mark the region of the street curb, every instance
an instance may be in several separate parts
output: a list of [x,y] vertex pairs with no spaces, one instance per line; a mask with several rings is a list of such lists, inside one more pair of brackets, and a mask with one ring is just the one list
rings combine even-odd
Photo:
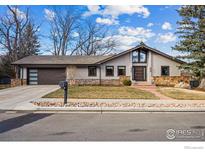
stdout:
[[75,107],[41,107],[36,109],[39,111],[58,111],[77,112],[205,112],[205,108],[201,109],[184,109],[180,108],[176,109],[164,108],[156,109],[158,108],[123,108],[105,107],[79,107],[81,108]]
[[77,113],[84,112],[95,112],[102,113],[111,112],[115,113],[119,112],[130,113],[145,112],[143,113],[150,112],[205,112],[205,109],[118,109],[108,108],[104,109],[98,108],[99,109],[93,108],[77,108],[61,107],[42,107],[34,110],[20,110],[16,109],[8,110],[0,110],[0,113],[4,113],[5,112],[10,113],[8,112],[27,113],[32,113],[30,112],[39,113],[37,112],[41,113],[45,112],[46,113],[52,112],[50,113],[68,113],[79,112]]

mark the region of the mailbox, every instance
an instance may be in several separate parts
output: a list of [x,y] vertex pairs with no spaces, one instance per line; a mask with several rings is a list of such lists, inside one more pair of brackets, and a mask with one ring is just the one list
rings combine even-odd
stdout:
[[60,88],[63,89],[64,89],[64,105],[67,104],[67,97],[68,85],[67,81],[60,81],[59,84]]
[[67,81],[60,81],[59,84],[60,88],[63,89],[67,89],[68,86]]

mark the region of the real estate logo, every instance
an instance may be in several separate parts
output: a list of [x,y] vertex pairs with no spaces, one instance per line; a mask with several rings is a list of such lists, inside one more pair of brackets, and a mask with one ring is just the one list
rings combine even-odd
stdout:
[[205,130],[203,129],[169,129],[166,131],[166,135],[167,139],[171,140],[178,139],[182,140],[185,139],[195,139],[204,140],[204,132]]
[[167,139],[171,140],[175,139],[175,130],[173,129],[169,129],[166,131],[166,135]]

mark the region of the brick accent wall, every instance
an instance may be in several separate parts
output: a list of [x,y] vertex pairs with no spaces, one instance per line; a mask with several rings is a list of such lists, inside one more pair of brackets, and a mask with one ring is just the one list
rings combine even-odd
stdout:
[[156,86],[169,86],[173,87],[177,85],[178,83],[183,82],[187,84],[189,84],[189,82],[191,78],[190,76],[155,76],[154,78],[153,76],[153,81]]
[[27,80],[23,79],[11,79],[11,87],[14,87],[23,85],[27,85]]

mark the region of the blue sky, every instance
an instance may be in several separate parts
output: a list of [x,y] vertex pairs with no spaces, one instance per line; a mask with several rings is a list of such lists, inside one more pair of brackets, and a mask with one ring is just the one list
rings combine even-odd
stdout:
[[[176,51],[172,51],[171,47],[176,43],[177,39],[175,34],[177,26],[176,23],[180,18],[176,10],[181,6],[145,6],[98,6],[92,5],[94,6],[19,6],[19,12],[24,13],[26,7],[29,7],[31,16],[34,22],[41,25],[39,33],[44,37],[40,37],[41,43],[41,51],[44,55],[49,53],[44,51],[49,50],[53,50],[50,47],[48,38],[49,32],[49,27],[48,22],[50,17],[51,19],[53,14],[52,9],[54,8],[62,10],[68,9],[82,17],[82,19],[87,19],[91,20],[97,24],[103,24],[109,27],[113,34],[113,38],[117,40],[120,44],[118,47],[116,52],[119,52],[128,49],[137,45],[140,41],[144,41],[148,45],[152,47],[160,50],[170,55],[174,56],[178,54]],[[4,15],[7,11],[6,10],[6,6],[0,6],[0,16]]]

